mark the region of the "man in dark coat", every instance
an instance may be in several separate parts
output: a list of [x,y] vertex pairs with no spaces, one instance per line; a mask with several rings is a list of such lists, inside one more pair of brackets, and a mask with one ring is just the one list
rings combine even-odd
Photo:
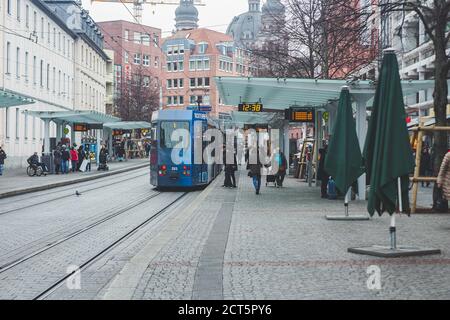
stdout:
[[[432,165],[431,156],[427,147],[424,147],[422,151],[421,157],[420,168],[419,167],[421,177],[426,177],[431,175],[432,173]],[[427,182],[426,185],[428,188],[431,182]],[[421,182],[422,187],[424,187],[424,182]]]
[[325,144],[324,148],[319,149],[319,154],[320,158],[319,163],[317,175],[317,179],[321,181],[321,197],[323,198],[327,198],[327,186],[329,179],[329,174],[326,172],[324,167],[326,154],[327,152],[327,147]]
[[57,146],[53,153],[55,169],[55,174],[59,174],[61,166],[62,158],[61,160],[62,155],[61,148],[58,146]]
[[61,173],[64,174],[68,174],[69,170],[69,167],[70,153],[68,149],[65,145],[62,146],[61,157]]

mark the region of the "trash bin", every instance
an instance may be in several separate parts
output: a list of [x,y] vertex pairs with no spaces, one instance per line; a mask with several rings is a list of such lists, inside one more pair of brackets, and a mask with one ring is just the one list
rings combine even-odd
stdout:
[[46,166],[47,167],[49,171],[48,173],[54,174],[55,172],[53,157],[53,155],[42,155],[41,160]]

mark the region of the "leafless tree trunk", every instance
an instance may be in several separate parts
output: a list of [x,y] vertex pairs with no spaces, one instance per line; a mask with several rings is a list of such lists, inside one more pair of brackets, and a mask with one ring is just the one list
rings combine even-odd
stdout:
[[151,121],[152,112],[159,108],[159,85],[155,79],[145,73],[141,66],[136,72],[132,73],[129,78],[123,77],[117,98],[116,97],[115,104],[117,107],[118,115],[125,121]]
[[[432,42],[434,47],[435,54],[434,73],[435,87],[433,95],[434,99],[434,107],[436,126],[447,126],[447,116],[446,111],[448,103],[448,87],[447,82],[450,66],[450,62],[447,50],[450,38],[450,33],[447,28],[450,21],[450,0],[436,0],[430,1],[416,0],[410,1],[393,1],[390,3],[380,5],[382,11],[386,13],[398,11],[411,12],[415,12],[423,24],[426,33]],[[442,161],[448,149],[447,132],[434,132],[434,174],[437,175]]]

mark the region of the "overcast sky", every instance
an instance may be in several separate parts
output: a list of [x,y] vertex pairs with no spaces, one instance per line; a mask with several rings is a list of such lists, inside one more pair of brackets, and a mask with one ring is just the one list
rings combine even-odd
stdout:
[[[199,14],[199,26],[204,27],[225,33],[228,24],[232,21],[233,17],[248,10],[248,0],[202,0],[207,6],[198,6]],[[159,28],[163,31],[163,37],[169,36],[174,29],[175,21],[174,22],[176,5],[155,5],[143,4],[143,24]],[[93,18],[96,22],[111,20],[125,20],[135,22],[131,15],[121,3],[105,3],[95,2],[91,3],[91,0],[82,0],[84,9],[88,10]],[[133,7],[131,3],[128,7],[131,12],[133,12]]]

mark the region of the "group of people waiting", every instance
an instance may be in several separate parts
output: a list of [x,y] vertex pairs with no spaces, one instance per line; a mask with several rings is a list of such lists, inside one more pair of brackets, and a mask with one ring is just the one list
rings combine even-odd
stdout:
[[69,174],[69,160],[71,165],[71,172],[74,173],[81,170],[80,169],[84,160],[87,162],[86,167],[83,171],[91,171],[91,154],[89,150],[85,151],[83,146],[79,146],[77,150],[75,143],[70,149],[66,147],[67,146],[60,143],[53,152],[53,157],[55,168],[55,174]]

